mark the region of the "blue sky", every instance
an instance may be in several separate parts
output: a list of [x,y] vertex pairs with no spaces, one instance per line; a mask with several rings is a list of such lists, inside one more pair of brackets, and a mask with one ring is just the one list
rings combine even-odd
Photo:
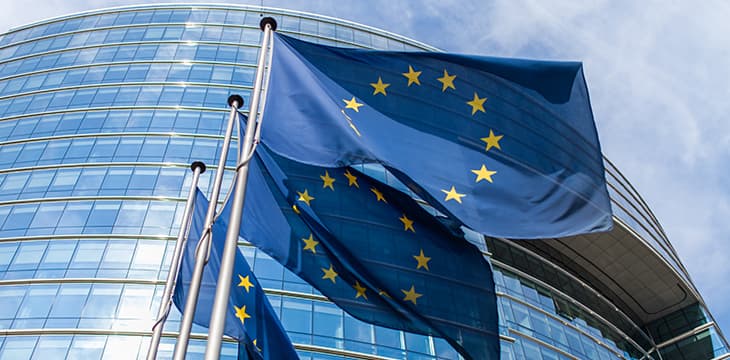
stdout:
[[[730,275],[730,172],[725,166],[730,166],[730,76],[730,1],[620,1],[598,0],[576,1],[508,0],[499,1],[469,0],[402,1],[392,0],[345,1],[266,0],[263,5],[312,12],[342,18],[398,33],[449,51],[501,56],[574,60],[583,61],[604,153],[617,165],[642,195],[658,217],[724,331],[730,333],[730,287],[727,280]],[[0,13],[0,30],[30,22],[74,12],[112,6],[139,3],[143,1],[59,0],[35,0],[28,12],[28,1],[6,0]],[[260,1],[236,1],[258,5]]]

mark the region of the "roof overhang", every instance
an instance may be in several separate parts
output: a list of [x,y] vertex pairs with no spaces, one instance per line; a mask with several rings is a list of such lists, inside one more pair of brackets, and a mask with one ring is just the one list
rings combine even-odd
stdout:
[[638,324],[645,324],[700,301],[690,284],[654,249],[642,238],[621,221],[615,221],[614,227],[610,232],[536,241],[515,241],[519,244],[541,255],[579,278],[614,304]]

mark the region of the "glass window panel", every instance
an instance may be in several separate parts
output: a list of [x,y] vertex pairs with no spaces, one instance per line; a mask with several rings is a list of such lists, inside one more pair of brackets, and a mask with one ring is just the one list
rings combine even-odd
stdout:
[[125,285],[120,301],[118,313],[118,317],[121,319],[152,319],[152,314],[150,310],[152,295],[153,297],[154,288],[148,286],[134,285]]
[[176,206],[172,204],[151,203],[149,211],[150,216],[147,216],[144,223],[144,228],[159,231],[161,230],[166,231],[172,224],[175,214]]
[[430,339],[426,336],[409,333],[405,333],[405,339],[407,348],[409,351],[413,351],[425,354],[432,354],[431,348]]
[[132,268],[136,270],[145,269],[150,269],[155,270],[159,269],[161,263],[165,253],[166,243],[158,241],[152,241],[140,240],[137,247],[132,264]]
[[83,169],[76,184],[75,190],[79,194],[96,194],[101,185],[107,171],[103,169]]
[[185,174],[185,170],[178,168],[163,168],[160,170],[160,174],[158,178],[156,188],[160,191],[164,193],[178,194],[182,186],[183,179]]
[[143,38],[145,33],[145,29],[143,28],[131,28],[126,31],[124,38],[124,42],[135,42],[142,41]]
[[132,169],[126,168],[120,169],[110,169],[105,179],[103,184],[103,188],[108,189],[125,189],[128,184],[132,174]]
[[[90,112],[85,115],[81,124],[80,128],[89,132],[94,131],[98,131],[102,128],[106,114],[102,112]],[[74,140],[74,142],[79,141],[83,141],[81,140]],[[86,140],[89,141],[94,141],[92,140]]]
[[37,205],[24,205],[22,206],[15,206],[10,213],[7,218],[3,226],[2,230],[10,230],[27,229],[37,209]]
[[48,228],[56,226],[62,214],[66,204],[45,203],[41,204],[31,224],[31,228]]
[[[213,71],[213,66],[200,64],[194,64],[190,73],[190,81],[199,82],[205,82],[209,80]],[[199,88],[203,90],[205,89]]]
[[110,160],[115,152],[119,139],[106,139],[102,138],[97,140],[94,146],[89,155],[89,159],[92,160],[99,161]]
[[17,192],[24,187],[30,174],[9,174],[6,178],[0,187],[0,191],[5,192],[13,192],[13,193]]
[[50,142],[39,159],[38,164],[44,164],[55,163],[63,158],[71,142],[70,140],[64,140],[60,141],[56,141]]
[[0,360],[7,360],[30,359],[32,353],[37,341],[37,337],[8,337],[2,347],[2,352],[0,352]]
[[79,204],[69,203],[64,213],[61,218],[59,226],[73,228],[79,228],[84,226],[87,220],[89,214],[91,210],[91,204]]
[[55,121],[58,123],[58,129],[55,131],[59,134],[73,134],[78,132],[78,128],[81,126],[81,122],[84,118],[84,114],[66,114],[62,116],[58,115],[56,116],[44,117],[44,120]]
[[146,202],[129,202],[122,204],[119,214],[116,220],[115,227],[138,228],[142,226],[147,210],[148,206]]
[[343,312],[333,304],[321,302],[313,302],[314,307],[313,318],[313,334],[318,335],[340,338],[343,336]]
[[0,319],[11,319],[15,318],[18,309],[22,301],[25,294],[25,286],[4,286],[0,291],[0,302],[4,306],[0,306]]
[[128,185],[128,189],[147,189],[151,190],[154,186],[159,170],[157,169],[139,168],[135,168],[133,174]]
[[182,100],[182,102],[188,106],[192,106],[203,107],[206,94],[206,90],[203,88],[186,88]]
[[82,315],[83,318],[111,318],[114,316],[122,290],[122,285],[110,284],[95,284],[92,288],[88,300],[83,308]]
[[10,268],[16,270],[20,270],[35,269],[46,249],[47,242],[30,242],[26,243],[21,243],[16,253]]
[[23,151],[21,152],[16,160],[16,164],[24,163],[28,163],[35,162],[40,156],[48,143],[30,143],[23,146]]
[[139,348],[141,337],[123,336],[113,336],[108,339],[102,358],[111,360],[136,359]]
[[117,94],[118,90],[117,88],[100,88],[97,92],[92,103],[92,106],[103,106],[112,104]]
[[120,206],[119,202],[113,203],[100,202],[95,204],[91,213],[88,220],[87,225],[90,227],[99,227],[112,226],[116,219]]
[[56,295],[59,285],[35,285],[29,287],[25,297],[17,314],[17,318],[43,318],[47,317]]
[[[373,327],[348,315],[345,315],[344,322],[344,337],[346,340],[359,342],[369,344],[373,344]],[[366,348],[358,348],[356,345],[348,344],[348,348],[362,350]],[[366,350],[364,351],[371,352]]]
[[116,66],[108,67],[103,77],[103,82],[120,82],[124,80],[129,68],[126,64],[122,66]]
[[89,284],[62,284],[51,310],[50,317],[61,317],[78,318],[81,314],[82,309],[89,293]]
[[80,241],[77,248],[71,263],[71,268],[80,269],[90,269],[88,268],[96,269],[101,259],[106,246],[106,241]]
[[47,269],[51,269],[66,268],[68,264],[69,264],[76,246],[76,241],[55,240],[50,242],[41,263],[40,268]]
[[181,102],[184,89],[179,87],[164,87],[161,95],[159,99],[155,99],[157,100],[153,103],[159,103],[159,105],[181,105]]
[[144,143],[140,155],[140,160],[155,161],[162,160],[163,156],[164,156],[168,141],[167,139],[155,138],[147,138]]
[[165,28],[163,27],[149,27],[146,32],[143,38],[144,41],[157,40],[161,40],[164,33]]
[[136,241],[130,240],[119,240],[115,241],[110,241],[106,247],[105,253],[101,263],[101,269],[122,269],[127,270],[135,250]]
[[78,179],[80,172],[79,170],[59,170],[54,179],[52,187],[55,189],[60,188],[69,188],[74,187]]
[[375,333],[376,344],[396,348],[402,348],[403,346],[401,339],[401,332],[397,330],[390,329],[382,327],[374,327]]
[[114,101],[116,106],[133,105],[136,103],[137,97],[140,91],[140,87],[132,86],[134,87],[126,87],[120,88],[118,93]]
[[[0,243],[0,271],[5,271],[8,267],[15,254],[16,251],[19,245],[18,243]],[[2,214],[0,214],[0,219],[2,219]]]
[[156,111],[150,123],[150,130],[157,130],[168,131],[173,129],[173,125],[175,120],[175,114],[172,112],[161,110],[160,111]]
[[312,327],[312,301],[308,300],[284,297],[282,300],[282,311],[281,318],[283,324],[287,330],[306,334],[310,334]]
[[143,138],[122,138],[116,151],[115,156],[119,161],[136,161],[138,157],[143,144],[144,140]]
[[163,40],[176,40],[181,39],[184,32],[184,28],[179,26],[171,26],[167,28],[166,29],[163,38]]

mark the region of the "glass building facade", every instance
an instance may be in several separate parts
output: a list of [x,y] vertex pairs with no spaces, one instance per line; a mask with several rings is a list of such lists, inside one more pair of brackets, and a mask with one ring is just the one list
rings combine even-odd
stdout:
[[[88,12],[47,20],[10,30],[0,38],[0,359],[144,359],[168,268],[191,175],[188,164],[197,160],[216,165],[228,111],[226,101],[230,94],[241,94],[248,104],[261,35],[259,24],[262,13],[277,18],[280,32],[323,44],[380,49],[436,51],[431,47],[397,35],[341,20],[284,10],[239,6],[196,5],[131,6]],[[550,241],[529,243],[467,234],[495,265],[503,359],[727,359],[728,346],[655,217],[627,180],[607,159],[607,177],[618,228],[656,257],[654,267],[670,274],[688,296],[651,316],[636,313],[626,298],[601,276],[579,271],[581,264]],[[458,359],[456,353],[442,340],[368,325],[350,317],[262,252],[242,241],[240,245],[303,359]],[[160,346],[160,358],[170,358],[181,315],[173,310]],[[206,330],[195,326],[188,359],[202,358]],[[201,188],[209,190],[214,168],[201,176]],[[235,359],[235,344],[226,342],[222,357]],[[387,183],[393,180],[378,168],[365,169]]]

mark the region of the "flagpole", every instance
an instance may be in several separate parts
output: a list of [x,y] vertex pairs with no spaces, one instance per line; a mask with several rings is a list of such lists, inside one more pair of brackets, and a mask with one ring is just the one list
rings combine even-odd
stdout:
[[189,291],[186,299],[178,337],[175,347],[173,357],[174,360],[183,360],[186,356],[192,325],[197,303],[204,267],[207,262],[210,244],[210,231],[214,219],[222,182],[224,170],[232,136],[233,130],[237,120],[237,114],[238,108],[242,106],[244,102],[242,97],[238,95],[231,95],[228,99],[230,110],[229,118],[226,130],[209,204],[207,211],[202,234],[196,252],[195,263],[191,278]]
[[152,360],[156,359],[159,345],[165,321],[167,320],[172,303],[172,296],[185,243],[187,242],[187,234],[193,208],[197,186],[199,181],[200,175],[206,171],[206,167],[204,163],[199,161],[195,161],[190,165],[193,174],[185,209],[183,214],[177,239],[162,297],[158,311],[157,319],[152,328],[152,338],[148,349],[147,360]]
[[266,57],[272,32],[276,30],[276,21],[270,17],[264,17],[260,23],[260,27],[264,34],[258,61],[258,66],[256,75],[247,125],[240,157],[244,162],[238,166],[237,172],[235,190],[221,263],[209,328],[208,339],[205,355],[205,360],[219,360],[221,346],[230,291],[232,274],[234,265],[247,182],[247,178],[249,166],[246,160],[250,158],[256,130],[258,107],[261,93],[262,81],[265,69]]

